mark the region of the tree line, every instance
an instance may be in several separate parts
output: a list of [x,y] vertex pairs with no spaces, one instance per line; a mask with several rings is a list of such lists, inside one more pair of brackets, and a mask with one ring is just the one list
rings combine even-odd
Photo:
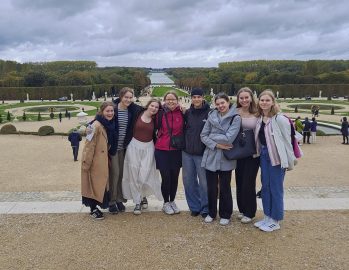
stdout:
[[[257,90],[266,86],[282,91],[282,86],[289,85],[295,86],[293,91],[295,96],[300,95],[306,84],[308,93],[321,90],[321,85],[333,85],[333,91],[326,86],[327,91],[333,92],[340,91],[336,94],[346,93],[349,94],[349,85],[346,87],[342,86],[349,84],[349,60],[311,60],[307,61],[285,60],[257,60],[255,61],[227,62],[219,64],[218,68],[174,68],[166,69],[166,72],[175,78],[175,83],[180,87],[184,88],[203,87],[208,93],[211,88],[216,92],[223,90],[233,95],[240,86],[249,85],[253,87]],[[339,91],[336,85],[342,85]],[[307,87],[312,84],[314,87]]]
[[[145,87],[149,85],[150,81],[147,75],[149,70],[142,68],[118,67],[98,67],[95,61],[57,61],[49,62],[27,63],[19,63],[15,61],[10,61],[0,60],[0,92],[2,88],[15,88],[20,92],[21,88],[42,87],[46,89],[50,89],[69,86],[91,86],[90,91],[96,85],[111,85],[115,87],[122,85],[127,85],[133,87],[137,94]],[[106,92],[111,89],[105,89]]]

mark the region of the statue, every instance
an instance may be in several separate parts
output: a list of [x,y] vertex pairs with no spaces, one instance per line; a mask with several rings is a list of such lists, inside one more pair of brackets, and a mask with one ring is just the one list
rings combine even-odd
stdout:
[[319,94],[319,98],[321,98],[322,92],[320,89]]
[[27,101],[29,101],[29,94],[27,92],[26,97],[27,95]]
[[278,100],[279,97],[279,91],[276,92],[277,98]]
[[71,97],[71,101],[74,101],[72,92],[70,95]]
[[92,95],[92,100],[96,100],[95,92],[93,92]]

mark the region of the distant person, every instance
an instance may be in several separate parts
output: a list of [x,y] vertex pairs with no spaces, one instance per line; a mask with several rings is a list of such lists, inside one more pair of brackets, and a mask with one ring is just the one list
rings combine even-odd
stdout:
[[310,126],[311,133],[312,143],[315,143],[316,141],[317,124],[317,122],[315,118],[315,117],[312,118],[311,127]]
[[308,118],[309,117],[305,117],[305,120],[303,122],[303,145],[307,139],[307,143],[310,144],[310,137],[311,124]]
[[303,125],[301,119],[301,118],[299,115],[295,120],[295,127],[296,131],[302,134],[303,130]]
[[343,119],[341,125],[341,132],[343,137],[343,141],[342,144],[349,144],[348,139],[348,124],[347,117],[343,117]]
[[59,121],[62,122],[62,113],[60,112],[58,116],[59,116]]
[[79,148],[79,144],[82,139],[81,135],[80,134],[77,130],[78,129],[74,128],[73,133],[72,131],[68,137],[68,139],[71,143],[71,145],[73,152],[74,161],[79,161],[77,160],[78,156]]
[[99,112],[96,116],[96,120],[92,124],[94,130],[86,136],[86,140],[82,156],[81,173],[81,183],[82,203],[86,206],[90,207],[90,217],[98,221],[104,219],[104,215],[98,208],[98,206],[104,209],[108,207],[108,170],[108,153],[115,152],[117,147],[115,135],[114,103],[110,102],[104,102],[101,106]]

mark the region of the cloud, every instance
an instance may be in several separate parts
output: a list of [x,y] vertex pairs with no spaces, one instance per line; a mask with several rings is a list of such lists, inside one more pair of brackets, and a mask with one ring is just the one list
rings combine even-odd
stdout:
[[258,59],[347,59],[349,55],[347,48],[349,36],[349,20],[346,13],[349,7],[344,1],[330,0],[287,1],[275,0],[268,1],[216,0],[176,0],[172,1],[152,0],[126,0],[114,1],[92,0],[61,1],[47,0],[26,1],[22,0],[5,0],[0,3],[3,16],[0,17],[0,58],[28,62],[63,60],[94,60],[101,66],[113,66],[118,65],[156,67],[187,66],[217,66],[219,62]]

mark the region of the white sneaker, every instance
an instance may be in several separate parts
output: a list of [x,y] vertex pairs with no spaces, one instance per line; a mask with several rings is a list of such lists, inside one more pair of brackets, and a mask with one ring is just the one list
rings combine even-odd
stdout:
[[207,215],[204,220],[205,223],[212,223],[214,219],[209,215]]
[[225,226],[229,224],[230,220],[230,219],[221,218],[219,223],[220,225]]
[[280,229],[280,226],[278,221],[271,219],[270,218],[269,222],[264,223],[263,225],[259,227],[259,229],[265,232],[270,232]]
[[177,206],[173,200],[171,203],[170,201],[170,206],[171,206],[175,214],[179,214],[180,212],[180,210]]
[[239,211],[238,217],[237,215],[238,219],[240,219],[241,220],[244,216],[244,214],[240,212]]
[[174,211],[169,202],[165,202],[167,203],[164,203],[162,210],[167,214],[169,215],[173,215],[174,213]]
[[258,228],[259,228],[266,223],[269,222],[269,218],[268,216],[264,216],[264,217],[263,219],[259,221],[254,223],[254,226]]
[[252,219],[246,216],[243,216],[241,219],[241,223],[242,223],[246,224],[251,222],[252,220]]

